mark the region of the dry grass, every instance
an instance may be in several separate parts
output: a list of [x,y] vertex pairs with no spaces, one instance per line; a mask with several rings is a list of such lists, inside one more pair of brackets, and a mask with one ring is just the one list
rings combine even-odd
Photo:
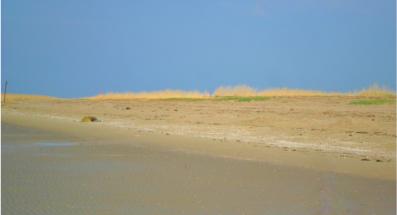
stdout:
[[379,85],[375,84],[373,85],[372,85],[366,89],[353,93],[354,94],[361,97],[396,97],[396,93],[393,91],[385,87],[380,87]]
[[222,100],[221,97],[226,97],[230,98],[237,97],[294,97],[317,96],[344,96],[367,97],[373,97],[377,98],[388,97],[396,97],[395,92],[386,88],[373,85],[364,90],[353,92],[348,92],[344,93],[340,92],[327,92],[311,90],[291,89],[285,88],[262,90],[257,90],[251,87],[244,85],[239,85],[232,87],[220,87],[216,89],[212,95],[208,92],[190,91],[168,90],[151,92],[129,93],[113,93],[101,94],[90,98],[90,99],[109,100],[138,99],[167,99],[192,100],[211,99],[216,98],[216,100]]
[[[7,94],[6,97],[6,104],[9,103],[19,102],[22,101],[42,101],[53,100],[57,98],[46,96],[36,95],[18,94]],[[3,103],[4,94],[2,92],[1,97],[1,102]]]
[[292,89],[284,88],[264,90],[257,90],[248,86],[244,85],[239,85],[241,86],[231,87],[221,87],[215,90],[214,94],[212,95],[217,96],[241,96],[245,97],[250,96],[254,96],[259,97],[257,96],[272,97],[296,96],[333,96],[342,95],[342,93],[334,93],[318,91],[310,90]]
[[233,96],[245,96],[243,97],[250,96],[258,96],[258,94],[256,90],[248,86],[244,85],[238,85],[240,86],[230,87],[220,87],[215,90],[213,94],[213,95],[218,97]]
[[341,95],[341,93],[327,92],[318,91],[310,90],[290,89],[286,88],[282,88],[278,89],[274,89],[264,90],[257,93],[262,96],[280,97],[284,97],[303,96],[337,96]]
[[200,99],[209,98],[211,94],[207,93],[204,93],[196,91],[189,91],[169,90],[165,90],[163,91],[148,92],[132,93],[111,93],[103,94],[92,97],[89,98],[92,99],[108,99],[112,100],[133,99],[172,99],[185,98]]
[[213,96],[241,96],[245,97],[250,96],[280,97],[289,97],[312,96],[347,96],[370,97],[395,97],[396,93],[389,89],[374,84],[367,88],[360,91],[354,92],[348,92],[344,93],[340,92],[328,92],[312,90],[293,89],[285,88],[274,89],[262,90],[257,90],[251,87],[244,85],[233,87],[220,87],[214,92]]

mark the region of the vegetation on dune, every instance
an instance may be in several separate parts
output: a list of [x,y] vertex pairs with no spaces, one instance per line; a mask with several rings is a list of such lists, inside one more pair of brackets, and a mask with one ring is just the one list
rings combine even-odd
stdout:
[[262,90],[256,90],[248,86],[242,85],[234,87],[221,87],[216,90],[213,95],[216,96],[245,96],[243,97],[252,96],[277,97],[289,97],[312,96],[347,96],[370,97],[395,97],[396,93],[392,90],[385,87],[381,87],[376,84],[374,84],[369,87],[365,89],[359,91],[353,92],[327,92],[312,90],[293,89],[287,88],[282,88]]
[[239,96],[243,97],[258,96],[257,94],[258,94],[256,90],[248,86],[244,85],[238,85],[240,86],[230,87],[220,87],[215,90],[213,94],[213,96],[218,97],[224,97]]
[[210,94],[205,92],[204,93],[196,91],[190,91],[170,90],[166,90],[162,91],[149,92],[127,93],[112,93],[102,94],[89,98],[92,99],[108,99],[112,100],[127,99],[187,99],[185,98],[192,99],[197,99],[206,98],[210,97]]
[[350,104],[357,105],[378,105],[391,104],[395,104],[396,100],[391,98],[374,98],[370,99],[360,99],[351,101]]
[[221,101],[232,101],[245,102],[260,101],[264,101],[270,99],[269,97],[259,96],[225,96],[218,96],[213,98],[216,100]]
[[103,94],[89,98],[90,99],[108,100],[129,99],[160,99],[174,101],[201,101],[205,100],[224,101],[228,100],[244,102],[255,101],[262,101],[266,100],[270,97],[294,97],[327,96],[349,96],[369,98],[395,98],[397,94],[393,91],[375,84],[367,88],[360,91],[343,93],[341,92],[327,92],[311,90],[294,89],[284,88],[261,90],[257,90],[251,87],[245,85],[241,85],[232,87],[219,87],[211,94],[207,92],[191,91],[169,90],[150,92],[128,93],[111,93]]
[[272,89],[262,90],[256,90],[250,87],[244,85],[235,87],[223,87],[219,88],[214,92],[214,96],[247,96],[278,97],[290,97],[313,96],[352,96],[372,98],[396,98],[396,92],[385,87],[380,87],[378,84],[374,84],[369,87],[365,89],[359,91],[353,92],[327,92],[312,90],[293,89],[285,88]]
[[382,87],[376,84],[374,84],[372,85],[366,89],[353,93],[358,96],[365,97],[382,97],[395,98],[397,93],[385,87]]
[[271,97],[294,96],[316,96],[335,95],[335,93],[328,93],[319,91],[307,90],[293,89],[283,88],[275,89],[261,90],[257,90],[248,86],[244,85],[239,85],[241,86],[229,87],[221,87],[215,90],[214,95],[215,96],[229,96],[258,97]]
[[350,104],[355,105],[378,105],[395,104],[396,100],[396,94],[395,92],[384,87],[380,87],[376,83],[368,88],[354,93],[352,94],[358,97],[362,97],[362,99],[357,99],[350,102]]
[[284,88],[280,88],[278,89],[273,89],[265,90],[258,92],[258,94],[263,96],[280,97],[296,97],[315,96],[336,96],[341,95],[341,93],[331,92],[326,92],[310,90],[292,89]]

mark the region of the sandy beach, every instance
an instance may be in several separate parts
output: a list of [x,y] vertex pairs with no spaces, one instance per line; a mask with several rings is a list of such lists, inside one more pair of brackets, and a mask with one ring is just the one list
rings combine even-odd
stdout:
[[[2,108],[3,213],[8,214],[129,214],[133,212],[141,214],[377,214],[395,214],[395,105],[357,106],[349,102],[358,98],[340,97],[273,98],[265,101],[245,102],[201,100],[114,100],[62,99],[25,96],[11,97],[8,103]],[[85,123],[80,121],[85,116],[95,116],[100,121]]]
[[259,161],[249,161],[174,151],[154,145],[143,144],[138,141],[129,141],[89,140],[44,130],[39,130],[2,123],[2,214],[169,214],[395,214],[395,181],[354,176],[326,171],[318,171],[310,169],[273,164]]
[[[246,102],[228,101],[173,99],[144,100],[140,99],[125,100],[61,99],[26,96],[10,96],[8,105],[3,106],[2,115],[3,122],[53,131],[89,139],[127,140],[135,139],[162,147],[180,151],[249,160],[259,160],[274,163],[363,176],[395,180],[395,155],[396,125],[395,104],[375,105],[352,105],[351,102],[361,98],[349,97],[276,97],[263,101]],[[100,122],[88,123],[80,123],[83,116],[96,116]]]

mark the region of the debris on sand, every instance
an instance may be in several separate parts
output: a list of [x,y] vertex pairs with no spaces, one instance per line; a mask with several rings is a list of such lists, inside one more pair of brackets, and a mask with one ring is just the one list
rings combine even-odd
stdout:
[[81,120],[81,122],[98,122],[99,121],[96,117],[92,116],[84,116]]

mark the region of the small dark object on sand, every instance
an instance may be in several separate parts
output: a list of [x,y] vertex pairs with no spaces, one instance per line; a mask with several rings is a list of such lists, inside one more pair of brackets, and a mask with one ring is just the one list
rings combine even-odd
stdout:
[[124,108],[127,110],[128,110],[132,109],[129,107]]
[[382,160],[378,159],[377,158],[376,162],[384,162]]
[[360,160],[362,161],[369,161],[371,160],[367,158],[363,158],[363,159]]
[[81,120],[81,122],[95,122],[99,121],[96,117],[92,116],[84,116]]

